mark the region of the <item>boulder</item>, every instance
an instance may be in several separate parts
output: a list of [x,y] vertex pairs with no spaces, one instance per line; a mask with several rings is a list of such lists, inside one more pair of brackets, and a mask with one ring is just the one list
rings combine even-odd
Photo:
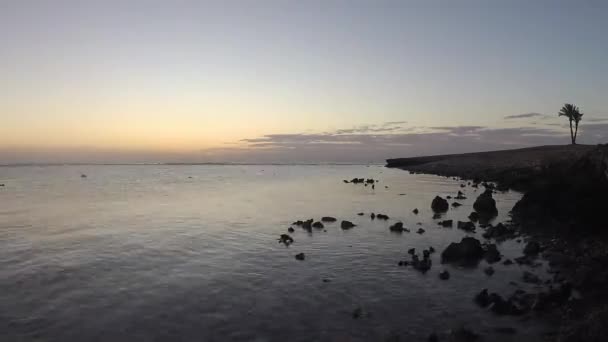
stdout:
[[417,215],[419,212],[419,211],[416,207],[413,211],[413,213]]
[[294,228],[290,227],[289,226],[288,231],[289,233],[293,233],[295,231]]
[[452,227],[453,225],[453,220],[449,219],[451,220],[448,220],[440,221],[439,224],[440,225],[447,228],[448,227]]
[[395,232],[402,233],[405,229],[402,222],[396,222],[396,223],[390,226],[389,229],[390,231]]
[[416,232],[419,234],[421,234],[425,233],[425,230],[423,228],[419,228]]
[[540,278],[532,273],[527,271],[524,271],[523,274],[522,279],[525,283],[538,284],[541,282]]
[[458,243],[452,243],[443,251],[441,256],[442,262],[467,264],[476,263],[483,257],[484,251],[479,240],[472,237],[465,237]]
[[480,218],[478,213],[476,212],[471,212],[471,214],[467,217],[473,222],[477,222],[479,219]]
[[511,234],[513,232],[510,230],[505,226],[501,223],[499,223],[495,226],[491,226],[481,235],[485,238],[488,239],[492,238],[496,239],[505,237]]
[[448,211],[449,207],[447,200],[438,196],[436,196],[433,200],[431,204],[432,209],[435,213],[439,213]]
[[452,206],[456,208],[462,206],[462,204],[458,202],[454,202],[453,201]]
[[448,280],[450,277],[450,273],[446,270],[443,271],[439,273],[439,278],[442,280]]
[[323,222],[336,222],[337,220],[336,218],[327,216],[326,217],[322,217],[321,220]]
[[343,220],[341,223],[341,228],[345,230],[355,227],[356,225],[349,221]]
[[388,220],[389,218],[389,216],[387,215],[381,214],[377,214],[376,217],[377,219],[382,220]]
[[303,261],[305,258],[305,254],[303,253],[299,253],[295,255],[295,259],[298,260]]
[[484,273],[489,276],[492,276],[495,272],[494,268],[491,266],[489,266],[484,269]]
[[485,190],[476,200],[473,206],[476,212],[478,212],[481,216],[488,217],[493,217],[497,215],[498,211],[496,207],[496,201],[493,199],[491,190]]

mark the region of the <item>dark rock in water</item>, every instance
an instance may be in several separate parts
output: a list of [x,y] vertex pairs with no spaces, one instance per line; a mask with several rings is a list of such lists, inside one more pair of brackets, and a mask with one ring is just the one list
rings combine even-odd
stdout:
[[304,222],[301,220],[299,220],[294,222],[291,224],[297,226],[302,226]]
[[289,233],[293,233],[295,231],[294,228],[290,227],[289,226],[288,231]]
[[508,259],[504,261],[503,264],[504,265],[512,265],[513,263],[514,262],[510,259]]
[[408,249],[407,253],[411,255],[414,255],[415,253],[415,248],[411,248],[409,249]]
[[432,262],[428,257],[423,259],[424,260],[420,260],[417,255],[413,255],[412,258],[411,264],[415,270],[417,270],[423,273],[425,273],[431,268]]
[[501,223],[499,223],[495,226],[491,226],[481,235],[485,238],[488,239],[492,238],[496,239],[503,238],[512,234],[513,232],[511,231],[505,226]]
[[302,261],[303,260],[305,259],[305,254],[303,253],[299,253],[295,255],[295,259],[298,260]]
[[452,196],[448,195],[447,194],[446,199],[452,199]]
[[476,212],[478,212],[481,216],[488,217],[493,217],[497,215],[498,211],[496,207],[496,201],[493,199],[491,190],[486,190],[475,201],[473,206]]
[[279,242],[285,244],[285,245],[289,245],[294,242],[294,239],[290,236],[286,234],[281,234],[279,240]]
[[87,178],[87,175],[85,174],[81,174],[81,178]]
[[351,183],[347,180],[343,180],[344,183]]
[[347,230],[345,229],[349,229],[355,227],[356,225],[349,221],[343,220],[341,223],[341,228]]
[[4,183],[0,183],[0,187],[4,187],[6,185]]
[[454,202],[453,201],[452,206],[456,208],[462,206],[462,204],[457,202]]
[[366,215],[362,212],[361,212],[356,215],[361,216]]
[[447,228],[448,227],[452,227],[453,225],[453,220],[449,219],[451,220],[448,220],[440,221],[439,224],[440,225]]
[[477,222],[479,219],[480,218],[478,213],[476,212],[471,212],[471,214],[467,217],[473,222]]
[[460,184],[461,189],[462,188],[466,187],[466,184]]
[[376,217],[375,213],[371,213],[370,216],[370,217],[373,221]]
[[318,221],[312,224],[312,227],[318,229],[323,229],[324,227],[323,223],[322,223]]
[[536,255],[541,251],[541,247],[539,243],[536,241],[531,241],[527,243],[523,251],[524,255],[529,256]]
[[482,289],[482,291],[475,296],[474,300],[476,304],[483,308],[488,307],[491,303],[490,297],[487,289]]
[[367,183],[373,184],[375,181],[374,179],[367,179],[366,182]]
[[389,216],[387,215],[381,214],[377,214],[376,217],[377,219],[382,220],[388,220],[389,218]]
[[419,212],[419,211],[416,207],[413,211],[413,213],[417,215]]
[[310,232],[312,228],[313,219],[309,219],[309,220],[304,221],[302,225],[302,228]]
[[422,234],[425,233],[425,230],[421,228],[420,227],[417,231],[418,234]]
[[539,284],[541,281],[539,277],[530,272],[526,271],[524,271],[522,278],[525,283]]
[[439,213],[448,211],[449,207],[447,200],[442,198],[438,196],[436,196],[433,200],[431,204],[431,207],[434,212]]
[[533,256],[523,256],[515,258],[515,262],[516,262],[520,265],[526,265],[533,266],[535,262],[535,257]]
[[331,280],[327,278],[323,278],[322,280],[324,283],[328,283],[332,281]]
[[468,222],[458,221],[457,226],[458,229],[461,229],[468,232],[474,232],[476,227],[475,228],[475,224],[472,222]]
[[337,220],[336,218],[327,216],[328,217],[322,217],[321,220],[323,222],[336,222]]
[[458,193],[456,197],[455,198],[455,199],[460,200],[464,200],[467,198],[463,195],[465,194],[461,191],[458,191]]
[[390,231],[395,232],[401,233],[405,230],[402,222],[396,222],[396,223],[390,226],[389,229]]
[[439,342],[439,338],[437,334],[435,333],[431,333],[428,338],[427,341],[430,342]]
[[484,251],[481,245],[480,241],[472,237],[465,237],[458,243],[452,243],[443,251],[441,256],[442,262],[453,263],[464,263],[462,264],[476,263],[483,257]]
[[448,280],[450,277],[450,273],[446,270],[443,271],[439,273],[439,278],[442,280]]
[[490,244],[486,246],[486,250],[484,254],[484,258],[489,264],[497,262],[501,260],[501,256],[495,244]]
[[431,246],[432,247],[428,247],[430,248],[428,249],[430,253],[435,253],[435,249]]
[[429,250],[423,250],[423,258],[429,258],[431,253]]
[[440,213],[434,213],[432,218],[434,219],[438,219],[442,217],[442,214]]
[[494,268],[492,266],[488,266],[488,267],[484,269],[484,273],[489,276],[492,276],[495,272]]

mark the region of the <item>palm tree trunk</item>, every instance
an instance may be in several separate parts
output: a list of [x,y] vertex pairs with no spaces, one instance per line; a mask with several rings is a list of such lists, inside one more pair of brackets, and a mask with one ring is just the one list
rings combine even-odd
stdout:
[[570,125],[571,141],[571,142],[574,146],[575,143],[575,140],[573,131],[572,122],[574,120],[571,120],[569,121]]
[[575,126],[574,137],[573,144],[576,144],[577,133],[578,129],[578,122],[575,122]]

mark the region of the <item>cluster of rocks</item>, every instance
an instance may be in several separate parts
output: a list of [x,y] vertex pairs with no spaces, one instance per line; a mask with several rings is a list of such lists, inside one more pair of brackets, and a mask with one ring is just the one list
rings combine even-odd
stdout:
[[497,315],[521,315],[533,311],[539,312],[551,310],[564,304],[571,297],[572,287],[568,284],[560,284],[555,287],[551,287],[547,290],[536,293],[529,293],[521,289],[517,289],[513,294],[505,298],[496,293],[491,293],[485,288],[477,294],[474,299],[475,303],[483,308],[488,308]]
[[443,263],[451,263],[461,265],[477,265],[483,258],[489,263],[494,263],[500,261],[502,257],[495,244],[482,245],[478,239],[471,237],[463,237],[459,243],[453,242],[441,253],[441,259]]
[[434,253],[435,249],[431,247],[422,251],[422,260],[416,252],[415,248],[408,249],[408,253],[411,257],[410,261],[405,260],[399,261],[398,264],[400,266],[411,266],[416,270],[421,271],[419,272],[426,273],[431,268],[432,264],[432,260],[430,259],[430,255]]

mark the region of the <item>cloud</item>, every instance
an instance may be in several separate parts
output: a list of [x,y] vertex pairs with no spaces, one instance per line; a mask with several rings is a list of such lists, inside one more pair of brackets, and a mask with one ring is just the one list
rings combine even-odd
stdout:
[[548,117],[547,115],[539,113],[532,112],[530,113],[519,114],[513,115],[509,115],[504,117],[505,120],[518,119],[531,118],[535,117],[544,118]]

